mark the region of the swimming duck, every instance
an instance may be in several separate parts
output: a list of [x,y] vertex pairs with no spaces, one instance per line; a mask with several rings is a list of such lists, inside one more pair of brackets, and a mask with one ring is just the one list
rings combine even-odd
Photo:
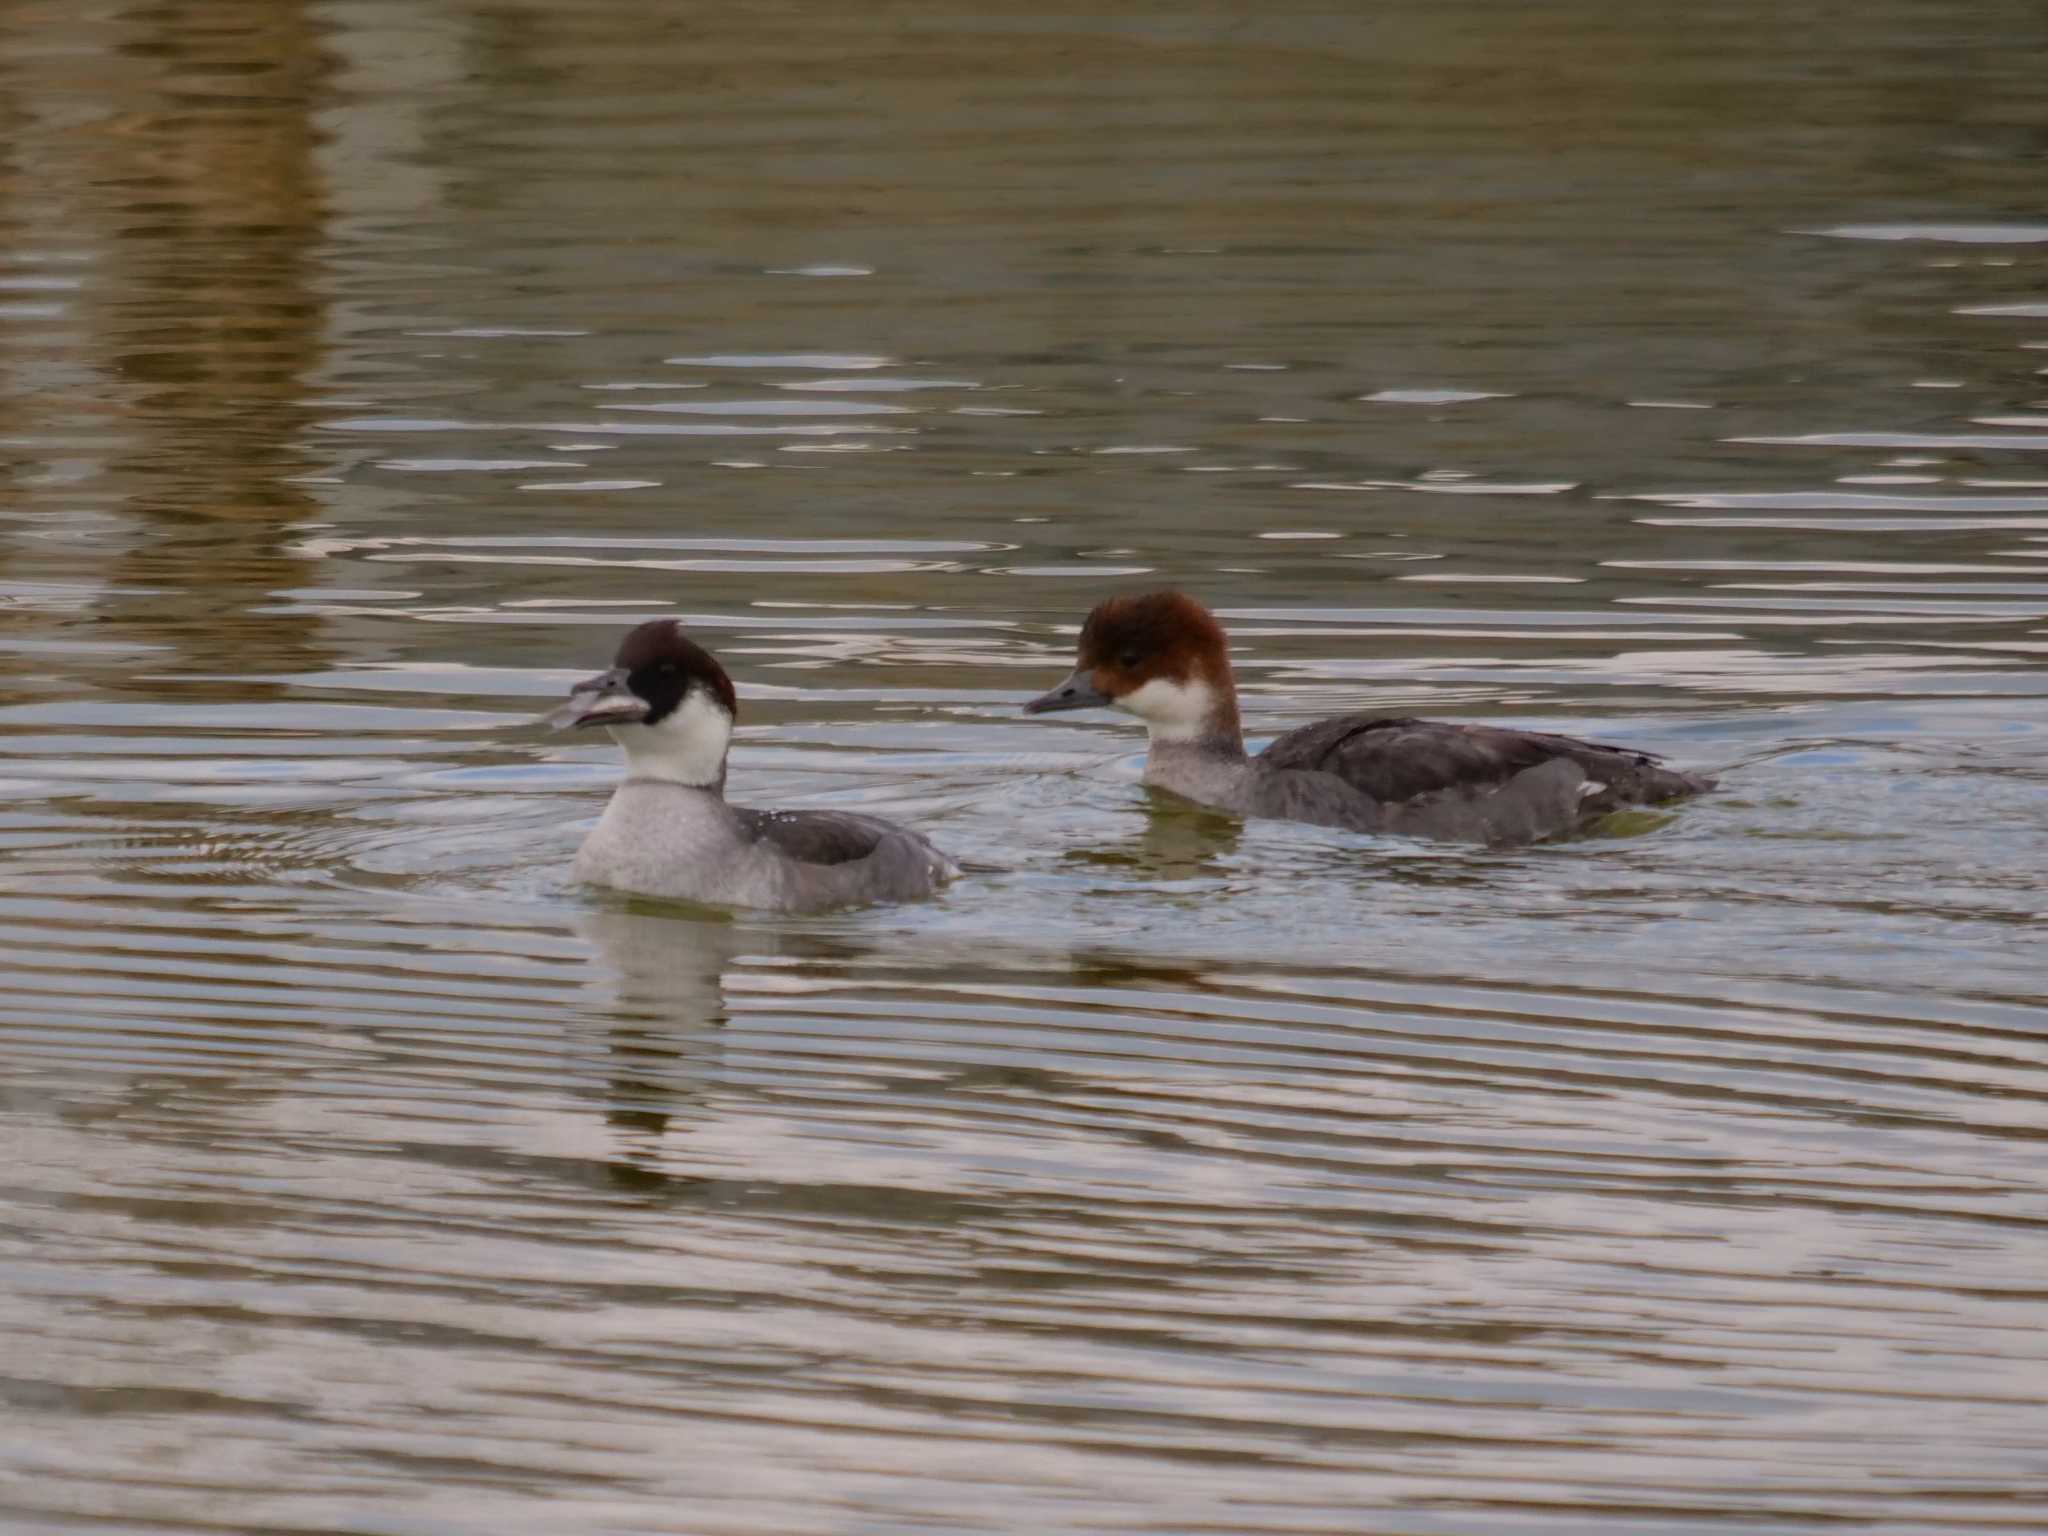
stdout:
[[959,874],[958,866],[919,834],[877,816],[828,810],[766,811],[730,805],[724,797],[728,748],[737,711],[736,690],[721,664],[669,618],[643,623],[623,637],[610,670],[575,685],[567,702],[546,718],[557,730],[602,726],[626,751],[627,773],[576,856],[572,872],[577,880],[650,896],[790,913],[923,897]]
[[1245,753],[1225,630],[1201,604],[1183,592],[1169,590],[1107,600],[1090,612],[1080,636],[1077,668],[1066,681],[1023,707],[1028,715],[1108,705],[1139,717],[1149,729],[1145,781],[1199,803],[1245,816],[1293,820],[1357,830],[1497,845],[1519,844],[1571,832],[1622,806],[1667,802],[1711,789],[1712,779],[1665,767],[1654,754],[1538,732],[1362,714],[1323,720],[1283,734],[1255,758]]

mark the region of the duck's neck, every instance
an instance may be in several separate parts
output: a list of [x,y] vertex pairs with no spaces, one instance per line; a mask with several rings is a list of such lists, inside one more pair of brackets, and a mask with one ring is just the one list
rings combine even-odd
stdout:
[[1148,729],[1148,762],[1157,766],[1179,760],[1243,762],[1246,756],[1234,687],[1227,675],[1220,681],[1199,678],[1177,683],[1154,679],[1123,702],[1144,720]]
[[722,798],[732,717],[694,690],[677,709],[653,724],[625,724],[608,727],[627,755],[627,780],[665,782],[698,789]]
[[1199,803],[1231,810],[1244,810],[1243,794],[1254,769],[1246,756],[1234,702],[1224,693],[1191,724],[1150,723],[1144,781]]

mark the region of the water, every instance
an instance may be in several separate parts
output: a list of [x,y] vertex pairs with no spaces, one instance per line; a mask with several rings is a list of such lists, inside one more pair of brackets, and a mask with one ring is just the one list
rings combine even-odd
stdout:
[[[1510,7],[870,8],[174,0],[24,9],[0,20],[1,657],[0,1506],[9,1533],[1395,1532],[2032,1531],[2048,1494],[2048,1022],[2044,994],[2048,440],[2038,5]],[[1105,591],[1175,581],[1231,624],[1254,734],[1359,707],[1595,729],[1725,774],[1721,795],[1603,839],[1500,855],[1232,821],[1146,798],[1127,724],[1014,713],[1064,672],[1079,617]],[[742,686],[735,787],[759,803],[869,806],[914,821],[979,872],[931,905],[788,922],[603,900],[563,877],[614,770],[607,750],[529,724],[638,617],[681,613]]]

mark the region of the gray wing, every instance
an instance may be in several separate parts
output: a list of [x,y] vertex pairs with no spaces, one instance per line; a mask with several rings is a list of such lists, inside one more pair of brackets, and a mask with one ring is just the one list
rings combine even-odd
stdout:
[[[1275,767],[1331,773],[1388,806],[1430,795],[1494,793],[1551,761],[1568,761],[1599,789],[1584,797],[1580,814],[1593,814],[1625,804],[1659,802],[1711,789],[1713,780],[1664,767],[1654,754],[1557,735],[1495,727],[1356,715],[1311,724],[1277,738],[1259,758]],[[1562,772],[1553,780],[1538,780],[1544,785],[1565,783]]]
[[920,834],[882,818],[849,812],[825,811],[768,812],[734,807],[746,836],[774,847],[797,865],[788,875],[788,903],[791,910],[817,910],[872,901],[900,901],[925,896],[960,873],[957,865]]
[[767,843],[785,855],[807,864],[840,865],[869,857],[886,836],[903,830],[882,819],[854,813],[825,811],[768,812],[734,807],[742,827],[749,839]]
[[1523,845],[1574,831],[1602,811],[1602,789],[1571,756],[1555,756],[1522,770],[1499,785],[1465,786],[1437,791],[1385,808],[1387,830],[1411,836],[1502,846]]
[[1365,832],[1376,832],[1386,829],[1385,808],[1371,797],[1332,774],[1310,770],[1287,770],[1256,775],[1245,789],[1241,802],[1231,807],[1248,816],[1289,820]]
[[1584,770],[1568,757],[1552,757],[1508,777],[1505,781],[1458,785],[1392,802],[1379,802],[1329,772],[1287,769],[1259,776],[1247,797],[1245,813],[1419,838],[1503,846],[1523,844],[1570,832],[1587,820],[1594,793]]

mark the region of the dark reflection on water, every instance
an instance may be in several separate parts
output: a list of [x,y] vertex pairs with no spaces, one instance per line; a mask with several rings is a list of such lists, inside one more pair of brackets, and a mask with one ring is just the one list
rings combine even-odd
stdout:
[[[1614,8],[894,10],[178,1],[24,10],[0,20],[0,659],[0,937],[0,1506],[7,1531],[1331,1531],[2028,1530],[2042,1501],[2048,1065],[2040,951],[2048,510],[2038,5]],[[1143,792],[1127,726],[1013,714],[1061,671],[1086,606],[1120,584],[1191,584],[1229,620],[1254,733],[1355,707],[1513,719],[1615,734],[1725,774],[1713,800],[1571,845],[1495,855],[1228,821]],[[746,698],[733,777],[754,802],[856,804],[920,822],[977,872],[935,904],[784,924],[597,899],[563,876],[613,765],[528,723],[631,619],[678,612],[730,661]]]

